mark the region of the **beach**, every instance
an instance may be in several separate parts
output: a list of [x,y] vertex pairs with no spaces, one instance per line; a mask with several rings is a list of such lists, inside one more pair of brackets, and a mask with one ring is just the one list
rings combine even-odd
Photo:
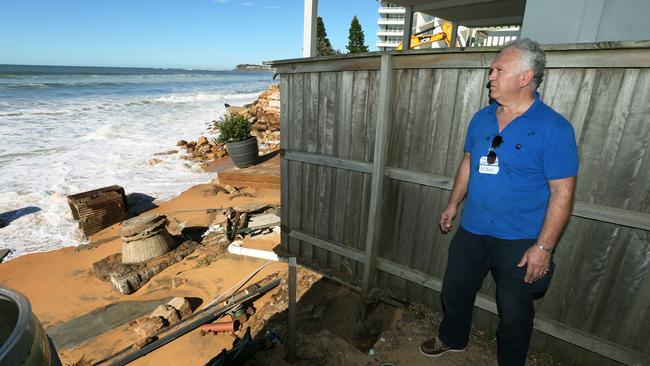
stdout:
[[[0,229],[0,247],[13,250],[0,266],[0,285],[18,290],[28,298],[34,312],[47,331],[102,307],[127,301],[145,301],[176,296],[191,298],[205,304],[257,267],[260,260],[234,257],[219,263],[219,270],[210,267],[211,254],[196,250],[191,258],[166,269],[133,295],[122,295],[93,274],[93,263],[121,250],[120,223],[85,239],[71,213],[66,199],[67,195],[114,184],[124,186],[133,216],[153,206],[146,214],[160,213],[184,227],[208,227],[223,211],[203,209],[231,206],[244,203],[279,205],[279,189],[254,190],[254,197],[234,198],[210,193],[217,171],[234,168],[228,158],[206,162],[194,158],[176,144],[179,139],[195,140],[201,136],[216,137],[209,127],[225,113],[226,104],[244,105],[253,101],[271,84],[270,74],[148,69],[47,67],[5,67],[0,67],[0,129],[10,142],[0,147],[0,218],[6,226]],[[64,363],[72,363],[84,357],[96,360],[138,339],[136,332],[122,330],[113,342],[109,332],[85,346],[61,347],[58,351]],[[251,245],[271,250],[279,244],[279,233],[271,233],[251,241]],[[204,361],[214,356],[218,350],[211,342],[209,349],[189,352]],[[277,264],[271,264],[250,281],[255,281],[278,271]],[[172,276],[178,286],[172,289]]]
[[[175,145],[179,139],[191,140],[203,135],[211,137],[208,128],[225,113],[225,103],[243,105],[254,101],[272,82],[271,73],[243,73],[219,71],[39,66],[14,66],[0,65],[0,135],[4,137],[0,147],[0,220],[9,225],[0,229],[0,248],[12,249],[9,259],[23,254],[79,245],[85,242],[76,227],[66,201],[68,195],[115,184],[124,187],[130,203],[135,204],[153,200],[169,200],[197,183],[208,182],[215,176],[202,170],[199,162],[182,159],[183,153]],[[180,152],[164,155],[155,155],[174,149]]]
[[[170,266],[134,294],[122,295],[112,289],[110,283],[101,281],[92,274],[92,263],[121,250],[121,240],[117,238],[107,241],[95,248],[78,250],[74,247],[67,247],[52,251],[24,255],[0,264],[0,278],[3,286],[17,289],[29,298],[34,312],[46,330],[50,329],[104,306],[127,301],[145,301],[176,296],[199,299],[201,304],[206,304],[265,262],[260,259],[230,256],[204,266],[197,264],[211,254],[197,250],[193,258]],[[254,198],[248,197],[230,200],[226,195],[208,196],[212,184],[200,184],[189,189],[175,198],[165,202],[149,213],[194,210],[200,211],[168,214],[169,218],[184,222],[189,226],[208,226],[217,214],[199,210],[227,205],[250,204],[279,204],[279,191],[271,189],[257,189]],[[136,364],[171,364],[164,362],[171,357],[184,360],[184,364],[202,364],[214,356],[223,348],[229,347],[232,340],[228,337],[202,337],[196,332],[173,343],[162,352],[157,352]],[[117,324],[116,329],[72,347],[57,349],[64,364],[72,363],[82,358],[98,360],[138,340],[138,336],[125,324]],[[255,240],[246,240],[246,246],[271,250],[279,244],[279,234],[275,233]],[[271,263],[251,279],[251,284],[272,273],[286,271],[286,265]],[[92,241],[101,241],[115,236],[119,229],[118,224],[92,237]],[[180,277],[182,285],[172,289],[172,278],[178,282]]]
[[[0,263],[0,286],[17,290],[29,299],[33,311],[52,340],[63,365],[85,366],[108,360],[113,361],[165,336],[188,320],[180,309],[172,310],[172,320],[155,315],[161,306],[181,298],[194,315],[199,314],[217,298],[216,306],[227,303],[223,299],[252,284],[280,280],[278,285],[245,303],[246,315],[220,314],[218,321],[237,319],[242,323],[238,330],[215,335],[194,328],[163,346],[133,361],[132,365],[204,365],[224,350],[231,350],[236,340],[245,339],[247,332],[265,347],[252,351],[247,366],[289,365],[287,360],[289,289],[287,258],[281,246],[280,219],[261,230],[251,230],[245,225],[236,237],[225,239],[228,228],[244,216],[280,215],[279,91],[276,85],[261,92],[240,94],[234,99],[242,102],[227,108],[228,112],[237,111],[251,119],[262,153],[255,165],[242,169],[235,167],[230,157],[222,157],[222,146],[214,140],[215,132],[211,121],[227,112],[221,96],[209,98],[210,116],[202,117],[203,126],[187,130],[167,120],[169,132],[154,128],[150,140],[162,135],[164,141],[142,148],[137,140],[128,140],[133,153],[105,148],[101,159],[78,168],[86,174],[72,174],[74,167],[63,172],[50,168],[53,176],[60,176],[63,183],[49,185],[49,190],[24,184],[25,196],[55,201],[48,206],[37,200],[27,206],[20,200],[8,200],[21,179],[16,179],[0,196],[18,208],[3,215],[9,226],[0,229],[4,241],[17,249],[7,261]],[[341,281],[335,273],[320,270],[318,264],[300,261],[297,267],[296,291],[297,343],[297,366],[330,365],[370,366],[388,362],[405,365],[422,364],[427,360],[417,350],[418,345],[432,334],[439,324],[440,316],[427,307],[381,293],[367,297],[361,294],[358,284]],[[124,253],[125,221],[113,224],[84,239],[65,199],[68,194],[118,183],[125,186],[130,216],[135,219],[158,215],[165,218],[165,229],[173,236],[174,246],[191,249],[182,256],[166,253],[157,258],[168,256],[176,258],[140,285],[125,292],[102,276],[97,264]],[[492,336],[473,329],[467,352],[440,360],[439,365],[493,364],[496,357]],[[235,238],[243,248],[262,250],[280,255],[280,262],[229,253],[227,249]],[[531,355],[530,365],[558,365],[546,355]],[[16,172],[16,164],[4,150],[3,171]],[[43,156],[13,156],[19,163],[28,165],[31,159],[42,160]],[[116,140],[143,139],[142,135],[121,134]],[[154,318],[163,328],[148,328]],[[121,181],[112,169],[120,170],[124,164]],[[190,106],[181,104],[179,113],[185,113]],[[71,164],[79,160],[70,159],[61,164]],[[93,140],[98,151],[102,142]],[[115,136],[108,134],[103,144]]]

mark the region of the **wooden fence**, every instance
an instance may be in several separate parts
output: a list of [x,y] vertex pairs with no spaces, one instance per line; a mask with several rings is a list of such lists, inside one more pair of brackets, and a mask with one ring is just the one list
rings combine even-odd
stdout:
[[[297,256],[300,262],[339,277],[366,290],[377,287],[439,309],[439,294],[451,235],[442,235],[437,228],[438,217],[447,203],[457,166],[461,159],[466,128],[473,114],[488,103],[487,79],[489,64],[497,52],[496,48],[463,51],[445,50],[398,53],[375,53],[352,56],[278,61],[270,63],[281,76],[282,184],[282,242],[285,250]],[[557,270],[548,294],[536,304],[537,312],[532,347],[549,352],[569,363],[650,365],[650,42],[547,47],[547,75],[539,90],[543,100],[573,123],[579,145],[580,165],[574,212],[556,254]],[[488,277],[476,301],[475,324],[482,328],[496,328],[495,283]]]

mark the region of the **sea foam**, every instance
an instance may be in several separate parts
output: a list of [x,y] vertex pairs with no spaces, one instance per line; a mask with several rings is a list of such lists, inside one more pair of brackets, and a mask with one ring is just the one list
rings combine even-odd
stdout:
[[[12,257],[32,252],[51,250],[84,242],[68,207],[66,195],[115,184],[124,187],[127,194],[138,192],[165,201],[198,183],[210,181],[214,175],[204,173],[196,164],[185,161],[177,154],[155,156],[157,163],[151,164],[152,154],[175,149],[177,139],[192,140],[205,133],[211,121],[219,118],[225,111],[224,103],[242,105],[253,101],[271,82],[270,75],[166,75],[68,76],[46,75],[41,77],[29,76],[32,88],[0,89],[0,127],[1,142],[0,147],[0,218],[10,225],[0,229],[0,247],[13,249]],[[56,85],[58,79],[64,87],[54,87],[49,92],[36,85],[45,82]],[[71,83],[80,84],[78,88],[70,88]],[[7,79],[0,76],[0,85]],[[11,76],[10,81],[16,84],[16,78]],[[97,86],[97,79],[104,85]]]

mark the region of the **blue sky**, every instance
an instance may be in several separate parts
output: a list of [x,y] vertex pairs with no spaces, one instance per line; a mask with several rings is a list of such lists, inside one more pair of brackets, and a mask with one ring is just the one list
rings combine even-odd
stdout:
[[[263,61],[301,57],[304,0],[44,0],[1,0],[0,5],[0,64],[18,64],[197,68],[206,69],[230,69],[239,63],[259,63]],[[334,47],[345,52],[349,27],[353,14],[358,16],[371,50],[375,50],[378,2],[374,0],[320,0],[318,12],[324,20],[328,35]]]

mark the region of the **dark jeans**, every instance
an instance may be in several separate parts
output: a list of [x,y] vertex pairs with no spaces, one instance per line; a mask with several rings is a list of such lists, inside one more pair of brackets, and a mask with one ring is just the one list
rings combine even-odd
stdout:
[[552,263],[549,274],[529,285],[523,281],[526,270],[525,266],[521,268],[516,266],[525,252],[534,244],[536,240],[507,240],[472,234],[460,226],[450,245],[447,268],[444,277],[442,291],[442,298],[444,317],[439,330],[439,337],[444,343],[453,348],[465,348],[468,342],[474,301],[486,275],[490,271],[497,285],[497,301],[499,316],[497,339],[498,362],[502,366],[524,365],[532,331],[535,312],[533,300],[542,296],[548,287],[554,267]]

